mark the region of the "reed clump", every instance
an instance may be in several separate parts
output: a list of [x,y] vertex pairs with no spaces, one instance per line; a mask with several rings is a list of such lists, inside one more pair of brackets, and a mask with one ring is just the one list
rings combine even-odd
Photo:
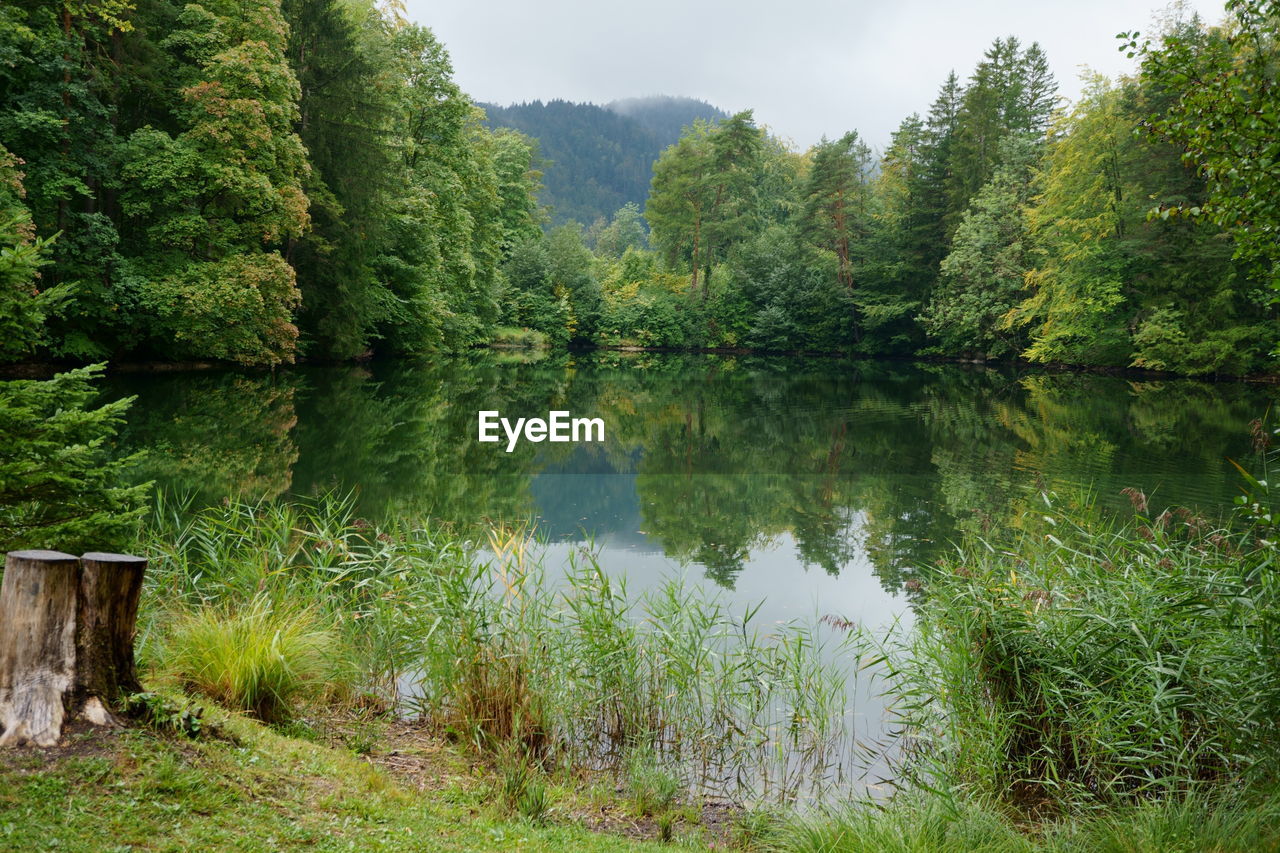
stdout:
[[1064,511],[1046,495],[1043,507],[1003,540],[971,539],[939,567],[920,602],[914,632],[884,642],[868,639],[889,664],[886,689],[895,696],[906,746],[899,767],[902,783],[960,801],[992,804],[1023,820],[1044,820],[1154,801],[1174,803],[1219,791],[1271,786],[1280,767],[1280,587],[1275,576],[1275,547],[1254,528],[1223,528],[1182,509],[1148,518],[1146,497],[1134,492],[1135,517],[1110,521],[1088,507]]
[[[329,496],[309,501],[236,502],[198,510],[162,500],[151,532],[144,649],[155,665],[231,705],[281,719],[292,702],[322,694],[331,702],[373,695],[402,714],[418,717],[493,757],[513,749],[541,768],[624,769],[630,752],[643,748],[684,784],[760,782],[782,796],[824,772],[833,757],[848,753],[845,673],[827,644],[848,642],[845,633],[804,624],[758,625],[755,608],[733,614],[713,595],[677,579],[635,596],[584,550],[561,572],[547,572],[527,528],[494,528],[485,549],[428,526],[403,521],[379,526],[358,517],[350,500]],[[210,662],[230,646],[264,650],[279,674],[261,675],[244,663],[235,678],[211,675],[233,667]],[[265,685],[262,690],[221,689],[222,681]],[[295,690],[285,683],[285,675],[299,677]]]

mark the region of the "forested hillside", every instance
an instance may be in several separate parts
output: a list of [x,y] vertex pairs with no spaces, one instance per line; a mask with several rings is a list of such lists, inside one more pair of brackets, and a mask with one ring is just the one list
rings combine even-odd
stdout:
[[480,114],[453,82],[449,56],[429,30],[369,5],[326,0],[97,0],[66,4],[25,1],[0,5],[0,302],[1,357],[91,360],[110,358],[218,359],[245,364],[274,364],[305,356],[346,360],[368,352],[405,353],[485,342],[504,300],[499,266],[513,241],[538,230],[531,142],[512,132],[484,130]]
[[[697,122],[657,161],[645,212],[652,252],[634,237],[636,209],[623,209],[608,228],[579,235],[566,228],[514,250],[516,290],[558,298],[559,313],[517,311],[510,321],[563,340],[662,347],[706,347],[1009,359],[1101,367],[1135,367],[1197,375],[1274,372],[1280,333],[1275,300],[1280,278],[1280,162],[1279,3],[1232,2],[1222,27],[1181,19],[1148,39],[1129,34],[1120,46],[1138,61],[1134,74],[1115,80],[1093,77],[1078,103],[1065,105],[1040,46],[998,37],[968,75],[949,74],[928,110],[906,117],[879,159],[854,131],[797,153],[756,125],[750,110],[717,123]],[[564,272],[565,244],[595,245],[597,258]]]
[[[1280,245],[1280,2],[1231,0],[1222,26],[1176,19],[1151,36],[1126,35],[1118,46],[1136,61],[1131,76],[1092,79],[1078,103],[1064,104],[1040,46],[998,37],[974,69],[946,77],[933,104],[906,117],[878,159],[854,130],[800,153],[757,126],[750,110],[726,117],[701,102],[649,98],[600,107],[555,101],[492,110],[493,130],[453,81],[449,55],[427,28],[404,21],[397,9],[335,0],[107,0],[62,5],[24,0],[0,7],[0,353],[3,360],[152,358],[262,364],[453,349],[490,342],[508,326],[532,329],[554,344],[707,347],[1010,359],[1220,375],[1275,372]],[[545,197],[559,218],[582,222],[543,233],[535,143],[550,162]]]
[[539,200],[547,207],[552,223],[559,225],[573,221],[589,226],[602,218],[606,219],[629,202],[642,207],[649,190],[652,166],[662,150],[675,142],[683,129],[698,120],[716,121],[728,117],[721,110],[696,99],[659,96],[615,101],[603,106],[557,100],[519,104],[503,107],[482,103],[491,126],[511,128],[539,141],[539,155],[543,158],[544,188]]

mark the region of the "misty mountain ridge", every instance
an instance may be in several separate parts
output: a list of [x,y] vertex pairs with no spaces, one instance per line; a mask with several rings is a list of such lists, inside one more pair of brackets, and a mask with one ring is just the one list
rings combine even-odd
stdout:
[[629,201],[643,207],[648,194],[653,164],[663,149],[677,141],[683,128],[700,119],[719,122],[729,114],[708,103],[692,98],[660,95],[616,100],[602,106],[556,99],[501,106],[481,103],[491,127],[510,127],[538,140],[540,156],[545,160],[541,202],[550,208],[553,226],[574,220],[588,226],[600,218],[606,219]]

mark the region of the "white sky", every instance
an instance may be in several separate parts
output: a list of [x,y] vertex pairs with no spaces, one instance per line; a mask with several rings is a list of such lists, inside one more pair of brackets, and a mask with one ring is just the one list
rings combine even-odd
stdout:
[[[874,146],[883,146],[902,118],[913,112],[925,113],[949,69],[966,79],[992,39],[1011,34],[1044,46],[1064,96],[1077,96],[1081,65],[1112,75],[1129,71],[1133,64],[1118,51],[1115,35],[1122,30],[1150,30],[1153,14],[1164,8],[1167,0],[1072,0],[1063,3],[1032,0],[788,0],[766,3],[755,0],[654,0],[625,3],[590,0],[406,0],[410,18],[433,29],[452,54],[458,84],[476,100],[499,103],[555,98],[602,103],[618,98],[656,94],[697,96],[729,112],[754,107],[757,121],[801,147],[855,128]],[[1185,5],[1213,23],[1223,17],[1223,0],[1187,0]]]

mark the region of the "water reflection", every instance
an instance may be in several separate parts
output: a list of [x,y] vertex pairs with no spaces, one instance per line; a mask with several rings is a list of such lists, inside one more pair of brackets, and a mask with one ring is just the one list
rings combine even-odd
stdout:
[[[1237,486],[1227,458],[1248,459],[1248,423],[1267,408],[1270,391],[1252,385],[1130,381],[1098,376],[1027,374],[946,366],[670,356],[575,356],[529,363],[483,355],[446,361],[300,369],[270,374],[212,373],[116,376],[110,393],[140,395],[126,430],[125,444],[153,450],[137,474],[211,502],[229,494],[265,497],[355,488],[366,515],[430,514],[467,532],[481,521],[537,518],[540,535],[552,541],[597,540],[611,554],[659,553],[729,589],[737,584],[753,556],[787,538],[797,566],[836,578],[864,560],[886,590],[897,590],[961,532],[1017,523],[1038,488],[1088,487],[1104,504],[1121,508],[1120,488],[1133,485],[1154,495],[1155,504],[1188,504],[1211,513],[1227,506]],[[553,408],[606,420],[607,442],[589,445],[520,443],[513,452],[474,440],[479,409],[496,409],[510,416],[541,416]]]
[[[527,362],[483,354],[440,362],[302,368],[270,374],[208,373],[116,376],[109,393],[139,395],[122,438],[130,448],[152,450],[135,474],[210,503],[232,493],[254,498],[355,489],[364,516],[427,515],[483,542],[481,528],[491,522],[535,521],[547,568],[554,570],[587,541],[606,571],[624,576],[637,593],[676,575],[714,587],[731,613],[755,608],[763,626],[802,618],[831,649],[840,649],[841,625],[858,624],[877,630],[912,617],[907,603],[942,549],[964,532],[1018,524],[1041,489],[1092,490],[1102,504],[1119,511],[1129,505],[1119,490],[1132,485],[1152,495],[1153,510],[1179,503],[1213,515],[1228,506],[1239,482],[1226,459],[1249,460],[1248,422],[1267,410],[1272,390],[1249,385],[1127,381],[1099,376],[1053,375],[891,363],[601,355]],[[866,677],[851,681],[844,730],[861,744],[819,771],[782,752],[752,772],[755,785],[801,797],[800,780],[815,794],[827,783],[868,785],[886,772],[884,700]],[[513,453],[476,440],[477,412],[482,409],[531,418],[557,409],[606,420],[603,444],[519,444]],[[710,790],[732,768],[716,768],[703,780]],[[851,673],[856,661],[831,660]]]

